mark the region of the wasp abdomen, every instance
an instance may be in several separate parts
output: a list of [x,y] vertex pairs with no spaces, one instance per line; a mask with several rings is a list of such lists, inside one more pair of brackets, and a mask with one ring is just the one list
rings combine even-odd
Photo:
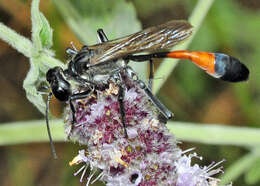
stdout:
[[215,70],[216,74],[220,75],[220,79],[225,80],[223,81],[236,82],[243,81],[247,80],[249,75],[249,71],[247,67],[237,59],[231,56],[219,53],[215,53]]

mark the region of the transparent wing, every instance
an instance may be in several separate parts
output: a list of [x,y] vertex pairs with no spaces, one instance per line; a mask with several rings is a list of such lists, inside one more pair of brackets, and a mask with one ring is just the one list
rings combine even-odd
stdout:
[[153,52],[168,49],[190,36],[192,32],[192,28],[191,24],[186,21],[182,20],[173,20],[161,25],[156,26],[148,28],[136,33],[122,38],[91,46],[89,46],[89,49],[93,49],[95,51],[95,55],[91,59],[90,64],[97,64],[116,59],[132,54],[136,53],[145,52]]

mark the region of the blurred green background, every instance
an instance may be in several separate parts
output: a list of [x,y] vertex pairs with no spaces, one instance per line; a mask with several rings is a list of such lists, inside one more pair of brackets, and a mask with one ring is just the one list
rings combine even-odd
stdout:
[[[160,91],[158,96],[175,115],[174,120],[209,124],[216,123],[227,125],[250,127],[259,127],[260,119],[260,88],[259,84],[260,78],[260,0],[216,0],[213,4],[189,48],[191,50],[200,50],[227,53],[238,58],[248,66],[251,74],[248,82],[236,84],[230,84],[211,78],[198,68],[186,61],[181,61]],[[103,20],[109,38],[111,39],[138,31],[141,27],[145,28],[153,25],[157,25],[173,19],[188,19],[198,1],[182,0],[164,0],[158,1],[144,0],[92,1],[101,3],[97,8],[89,7],[90,0],[70,1],[72,7],[66,6],[66,0],[42,0],[40,6],[41,10],[45,15],[54,31],[54,49],[59,60],[66,61],[65,50],[72,40],[77,47],[83,45],[80,41],[89,41],[92,45],[96,40],[92,34],[100,27],[99,22]],[[65,143],[57,143],[56,146],[59,157],[58,161],[52,161],[48,143],[33,143],[24,145],[0,146],[0,185],[5,186],[23,185],[27,186],[36,185],[80,185],[78,177],[72,175],[79,167],[69,167],[68,163],[77,153],[78,149],[82,149],[77,144]],[[28,59],[0,40],[0,88],[0,123],[38,119],[44,119],[41,114],[26,98],[22,85],[29,67]],[[24,0],[0,0],[0,21],[26,37],[31,38],[30,1]],[[223,165],[224,169],[247,153],[247,149],[233,146],[219,146],[184,143],[180,145],[184,149],[196,146],[196,151],[204,158],[201,165],[207,165],[214,161],[227,160]],[[67,24],[75,24],[69,20],[70,14],[76,16],[74,10],[81,16],[76,24],[80,24],[81,19],[91,19],[85,33],[72,28]],[[252,174],[260,174],[260,173],[242,174],[238,179],[232,181],[234,185],[260,185],[260,181],[252,178]],[[53,99],[51,110],[54,115],[61,117],[62,105]],[[155,82],[159,81],[165,77],[155,77]],[[127,2],[126,7],[125,6],[122,2]],[[113,20],[113,26],[109,23]],[[133,9],[136,13],[132,13]]]

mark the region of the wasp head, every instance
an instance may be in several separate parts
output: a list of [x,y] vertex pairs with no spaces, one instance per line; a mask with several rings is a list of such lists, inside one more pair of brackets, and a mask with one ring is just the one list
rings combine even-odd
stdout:
[[52,91],[52,92],[56,98],[60,101],[67,101],[69,98],[71,94],[71,89],[69,82],[65,80],[64,73],[63,74],[63,69],[60,67],[56,67],[49,69],[46,75],[46,79],[49,83],[51,87]]

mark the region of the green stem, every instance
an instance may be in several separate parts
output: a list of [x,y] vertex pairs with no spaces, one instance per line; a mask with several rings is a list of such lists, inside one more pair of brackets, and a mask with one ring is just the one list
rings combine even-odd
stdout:
[[[222,145],[233,145],[249,147],[259,147],[260,143],[260,129],[253,128],[239,127],[234,127],[219,125],[203,124],[205,125],[180,122],[168,122],[167,126],[171,132],[176,136],[178,140],[195,142],[207,144]],[[48,138],[45,124],[45,120],[39,120],[37,121],[30,121],[22,122],[8,123],[0,125],[0,145],[5,145],[25,143],[38,142],[47,142]],[[53,135],[55,141],[63,141],[65,137],[64,133],[63,124],[64,122],[61,120],[51,120],[52,135]]]
[[[214,0],[199,0],[189,19],[190,22],[193,26],[194,27],[192,36],[184,42],[174,47],[174,50],[182,50],[187,49],[189,45],[199,29],[201,24],[203,21]],[[169,59],[165,59],[163,63],[161,64],[156,72],[154,77],[158,78],[162,78],[159,82],[159,79],[156,84],[154,86],[154,91],[153,91],[155,94],[158,93],[158,92],[165,82],[170,75],[177,64],[177,62],[178,60]]]
[[[37,121],[30,121],[18,122],[3,124],[0,127],[0,145],[7,145],[20,144],[36,142],[47,142],[48,140],[48,136],[46,128],[46,125],[44,120],[39,120]],[[61,120],[51,120],[51,129],[52,137],[53,135],[55,141],[64,141],[65,137],[64,134],[63,123],[65,123]]]
[[185,141],[195,142],[207,144],[222,145],[232,145],[250,147],[255,147],[260,146],[260,129],[255,128],[239,127],[234,127],[221,125],[205,124],[199,124],[180,122],[168,122],[167,127],[170,131],[172,133],[180,140]]
[[0,39],[4,40],[6,42],[14,48],[24,55],[29,58],[32,56],[32,42],[28,39],[18,34],[18,33],[4,25],[4,24],[0,22]]

